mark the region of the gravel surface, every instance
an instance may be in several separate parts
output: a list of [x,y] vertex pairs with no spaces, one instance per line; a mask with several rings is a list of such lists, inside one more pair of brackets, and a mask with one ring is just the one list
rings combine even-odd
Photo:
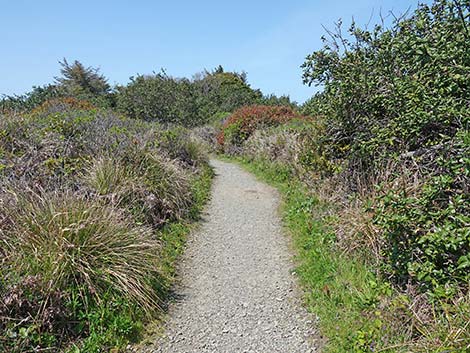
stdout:
[[297,285],[287,238],[283,233],[277,210],[280,197],[276,190],[258,181],[251,175],[233,164],[215,160],[212,163],[217,174],[213,188],[212,200],[207,208],[201,228],[191,236],[179,270],[180,282],[176,288],[178,298],[170,307],[164,337],[158,339],[153,346],[147,348],[147,352],[254,352],[269,353],[273,352],[296,353],[314,352],[315,320],[302,305]]

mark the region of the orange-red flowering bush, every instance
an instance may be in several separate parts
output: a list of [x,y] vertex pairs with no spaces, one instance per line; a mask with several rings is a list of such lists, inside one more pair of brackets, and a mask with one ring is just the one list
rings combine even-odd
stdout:
[[66,111],[71,110],[92,110],[96,109],[91,103],[85,100],[81,100],[71,97],[61,97],[47,100],[43,103],[31,111],[34,114],[49,114],[53,113]]
[[257,129],[264,127],[280,125],[295,119],[306,119],[306,117],[298,113],[288,106],[275,106],[253,105],[240,108],[230,115],[226,122],[223,125],[222,129],[217,138],[218,144],[222,146],[227,143],[239,145],[244,141]]

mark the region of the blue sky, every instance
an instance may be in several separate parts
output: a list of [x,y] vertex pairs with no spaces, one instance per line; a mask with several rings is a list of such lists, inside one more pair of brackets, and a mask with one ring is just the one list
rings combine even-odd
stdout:
[[219,1],[209,1],[91,0],[72,1],[2,0],[0,16],[1,49],[0,56],[0,94],[20,94],[30,90],[31,86],[49,83],[60,73],[58,61],[65,57],[71,61],[77,59],[85,64],[100,68],[111,84],[128,82],[130,76],[158,71],[163,67],[170,75],[190,77],[203,69],[211,69],[220,64],[227,70],[246,71],[252,87],[261,89],[264,93],[287,94],[296,101],[303,102],[315,92],[315,88],[302,85],[300,66],[306,55],[322,47],[320,37],[325,33],[322,25],[332,28],[335,21],[342,17],[344,23],[350,23],[352,17],[360,24],[367,24],[372,14],[387,14],[389,10],[400,13],[417,5],[417,0],[387,0],[325,1],[315,0],[267,1],[243,0],[223,2]]

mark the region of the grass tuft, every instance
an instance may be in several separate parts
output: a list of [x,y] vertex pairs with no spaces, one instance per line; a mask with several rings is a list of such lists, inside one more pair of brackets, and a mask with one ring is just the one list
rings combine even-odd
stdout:
[[26,197],[18,194],[17,207],[9,212],[11,227],[8,231],[10,242],[9,252],[16,255],[13,266],[18,272],[41,276],[51,289],[65,290],[72,284],[81,296],[91,295],[98,302],[102,302],[109,291],[121,294],[138,304],[149,313],[157,307],[158,299],[149,280],[151,273],[155,273],[157,267],[159,243],[155,238],[151,229],[147,227],[133,225],[118,209],[71,195],[48,194],[44,195],[31,194]]

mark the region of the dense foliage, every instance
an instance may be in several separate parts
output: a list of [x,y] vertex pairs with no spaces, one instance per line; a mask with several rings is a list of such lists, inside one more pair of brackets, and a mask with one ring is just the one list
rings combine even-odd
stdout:
[[46,102],[30,114],[0,115],[0,351],[11,352],[70,349],[74,346],[75,351],[99,352],[123,345],[141,331],[142,320],[154,314],[159,307],[163,290],[168,285],[167,254],[178,236],[168,240],[165,235],[170,225],[195,216],[195,205],[200,206],[201,198],[195,193],[194,184],[207,175],[205,154],[188,137],[188,132],[182,128],[167,130],[157,125],[121,117],[112,112],[97,110],[86,102],[70,98]]
[[[309,55],[303,67],[305,83],[321,83],[326,87],[321,96],[313,98],[310,108],[326,117],[330,136],[331,156],[345,157],[351,185],[378,175],[392,160],[406,166],[409,174],[414,174],[420,181],[411,191],[408,183],[391,189],[379,201],[376,220],[386,233],[385,257],[389,265],[388,271],[399,283],[406,283],[410,279],[431,287],[455,281],[465,283],[469,280],[466,260],[470,246],[469,228],[470,198],[468,190],[470,166],[468,132],[470,120],[470,49],[469,45],[470,5],[469,1],[437,1],[431,5],[421,5],[410,18],[397,20],[389,30],[378,25],[372,31],[362,30],[353,24],[349,30],[351,40],[337,36],[321,50]],[[401,169],[393,177],[404,177]]]
[[252,89],[248,83],[246,73],[224,72],[223,68],[219,66],[214,72],[206,72],[196,75],[194,80],[194,84],[199,97],[199,105],[203,116],[209,117],[221,112],[232,112],[240,107],[260,102],[263,98],[261,91]]
[[224,146],[227,153],[229,146],[235,147],[239,146],[251,136],[257,129],[280,125],[296,119],[306,119],[288,106],[277,106],[253,105],[243,107],[232,113],[224,123],[220,132],[217,138],[219,144]]
[[112,88],[106,79],[97,68],[87,67],[77,60],[71,64],[64,58],[61,64],[60,76],[55,78],[54,84],[50,84],[43,87],[34,87],[32,91],[21,96],[8,96],[0,100],[0,112],[29,112],[40,105],[53,99],[76,99],[87,101],[100,108],[114,108],[129,117],[149,121],[155,121],[167,124],[182,124],[189,127],[200,126],[211,122],[218,121],[229,113],[245,105],[260,104],[274,106],[287,105],[293,108],[297,105],[287,96],[278,97],[272,94],[264,97],[260,90],[251,88],[248,82],[246,73],[227,72],[220,66],[210,72],[206,70],[195,75],[192,79],[172,77],[163,70],[159,73],[131,77],[129,83]]
[[310,84],[314,82],[325,86],[321,101],[316,104],[316,111],[328,116],[332,134],[338,147],[363,160],[373,161],[385,155],[397,154],[447,142],[458,130],[468,127],[470,98],[468,94],[470,78],[468,67],[470,60],[468,45],[469,4],[465,2],[440,1],[431,6],[421,5],[412,17],[396,22],[390,30],[378,25],[372,31],[362,30],[353,24],[349,30],[352,39],[336,37],[321,50],[309,55],[304,65],[304,81]]
[[48,100],[56,98],[61,96],[60,89],[56,85],[51,84],[41,87],[34,87],[30,92],[20,96],[7,96],[0,100],[0,113],[3,112],[3,113],[19,111],[29,111]]
[[117,97],[118,107],[121,111],[131,117],[168,123],[179,123],[194,126],[209,122],[214,115],[225,112],[230,112],[242,106],[254,103],[262,99],[261,91],[253,90],[246,81],[246,74],[241,74],[229,72],[224,72],[220,66],[217,70],[196,75],[194,80],[173,78],[164,72],[153,75],[148,75],[131,78],[131,82],[126,86],[119,88]]
[[118,88],[117,105],[119,110],[128,116],[148,121],[156,121],[167,123],[197,124],[199,119],[198,111],[196,103],[196,98],[190,81],[186,79],[176,79],[163,72],[155,75],[138,76],[135,78],[131,78],[131,82],[126,86]]
[[[242,156],[270,174],[272,169],[301,179],[313,195],[320,198],[317,208],[314,203],[300,212],[311,212],[312,221],[295,230],[303,237],[318,237],[305,242],[300,251],[309,253],[320,265],[306,258],[305,280],[321,303],[338,311],[347,306],[347,314],[356,318],[353,322],[346,318],[349,328],[338,325],[330,315],[313,303],[314,311],[323,313],[323,328],[331,342],[331,351],[407,351],[410,347],[419,351],[466,351],[470,346],[468,285],[470,280],[470,141],[469,137],[470,109],[470,3],[466,0],[437,0],[431,5],[420,5],[411,16],[397,17],[388,29],[383,23],[370,30],[361,29],[354,22],[346,35],[338,23],[337,31],[329,31],[324,48],[309,55],[303,65],[304,83],[323,85],[323,90],[303,105],[301,112],[313,118],[300,122],[278,119],[283,124],[257,124],[249,113],[226,121],[218,142],[224,145],[233,139],[238,147],[227,152]],[[351,277],[348,269],[333,266],[328,256],[338,257],[337,264],[343,264],[344,255],[355,269],[358,263],[367,267],[371,276]],[[358,281],[357,299],[342,293],[351,281]],[[315,224],[320,212],[325,212],[322,223],[335,232],[318,231]],[[309,247],[319,243],[326,250],[321,255]],[[333,273],[327,278],[319,271],[324,265]]]
[[96,106],[109,108],[115,105],[113,92],[105,77],[99,73],[99,69],[91,67],[86,67],[80,62],[76,60],[70,65],[65,58],[60,64],[61,66],[61,76],[55,78],[55,82],[41,87],[33,87],[32,91],[20,96],[7,96],[0,100],[0,112],[28,112],[40,105],[50,100],[68,98],[90,101]]

